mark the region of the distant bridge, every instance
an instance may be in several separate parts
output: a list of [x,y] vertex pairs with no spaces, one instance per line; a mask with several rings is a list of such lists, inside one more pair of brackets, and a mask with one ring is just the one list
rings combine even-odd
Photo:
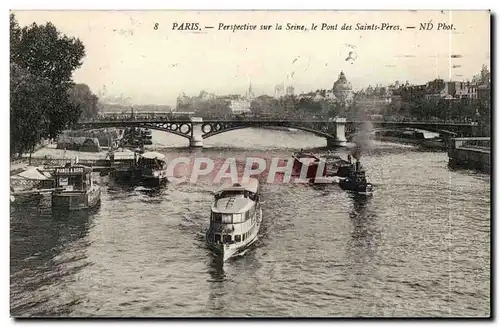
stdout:
[[325,137],[331,146],[345,145],[346,141],[358,133],[368,129],[372,131],[392,129],[418,129],[438,133],[445,138],[457,136],[472,136],[477,123],[409,121],[348,121],[344,118],[337,118],[330,121],[320,120],[294,120],[272,119],[210,119],[193,118],[189,119],[161,119],[157,118],[136,120],[129,119],[119,120],[104,120],[80,121],[73,129],[92,129],[133,127],[164,131],[190,139],[193,143],[196,139],[198,144],[202,144],[203,139],[226,132],[246,128],[271,127],[281,127],[292,128],[309,132],[321,137]]

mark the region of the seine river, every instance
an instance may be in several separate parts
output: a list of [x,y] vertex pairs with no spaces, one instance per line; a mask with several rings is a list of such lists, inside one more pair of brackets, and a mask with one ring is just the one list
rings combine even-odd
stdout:
[[[203,232],[207,225],[214,186],[204,178],[193,184],[170,184],[159,192],[146,192],[113,185],[105,176],[101,207],[96,213],[52,218],[50,211],[25,208],[11,211],[10,307],[12,316],[230,316],[387,317],[490,316],[490,176],[468,171],[452,171],[447,168],[447,153],[422,151],[410,146],[378,142],[361,158],[369,179],[376,187],[372,198],[354,198],[335,185],[309,186],[297,184],[263,184],[263,227],[257,244],[243,256],[230,261],[222,269],[204,243]],[[230,156],[244,161],[247,156],[287,157],[299,148],[322,148],[327,141],[307,133],[252,129],[245,129],[215,136],[206,140],[204,149],[190,150],[185,139],[165,133],[153,132],[154,149],[171,157],[182,155],[210,157],[218,161]]]

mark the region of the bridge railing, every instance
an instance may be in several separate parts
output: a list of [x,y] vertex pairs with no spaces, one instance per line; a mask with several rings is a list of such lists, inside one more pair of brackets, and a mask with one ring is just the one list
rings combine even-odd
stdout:
[[[286,121],[304,121],[327,122],[332,122],[336,119],[332,117],[310,116],[261,116],[257,115],[249,116],[221,116],[217,117],[213,116],[205,116],[201,115],[200,117],[207,121],[214,121],[218,120],[223,121],[275,121],[279,120]],[[80,123],[104,123],[127,122],[142,121],[140,122],[155,121],[173,122],[188,121],[192,117],[185,117],[179,116],[173,117],[165,115],[152,116],[139,116],[133,117],[106,117],[84,120],[80,121]],[[347,122],[352,123],[361,123],[369,121],[373,124],[386,124],[390,123],[395,124],[419,124],[442,125],[450,125],[454,124],[475,126],[478,122],[467,120],[429,120],[429,121],[410,119],[402,119],[390,120],[386,119],[378,120],[349,119],[348,117]]]

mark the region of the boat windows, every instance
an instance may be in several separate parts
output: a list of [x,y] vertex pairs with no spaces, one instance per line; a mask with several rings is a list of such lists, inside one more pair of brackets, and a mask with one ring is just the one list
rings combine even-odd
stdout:
[[227,224],[233,223],[232,222],[233,218],[233,215],[231,214],[222,214],[222,223]]
[[242,241],[245,241],[246,237],[245,236],[247,235],[243,234],[242,235]]
[[82,176],[62,176],[58,178],[58,187],[71,186],[72,186],[76,189],[81,189],[83,185]]
[[232,241],[232,236],[230,235],[223,235],[223,243],[231,243]]
[[233,223],[240,223],[244,221],[243,219],[243,215],[241,214],[234,214],[233,217]]
[[218,213],[212,213],[212,220],[215,222],[219,222],[219,224],[222,220],[222,214]]
[[220,243],[221,241],[221,235],[219,234],[214,234],[214,238],[216,243]]
[[235,235],[235,242],[241,242],[241,235]]

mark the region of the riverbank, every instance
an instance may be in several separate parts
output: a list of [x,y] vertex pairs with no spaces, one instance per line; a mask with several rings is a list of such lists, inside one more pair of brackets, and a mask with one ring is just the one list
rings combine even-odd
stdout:
[[[32,154],[32,159],[73,159],[77,157],[80,159],[89,160],[95,160],[106,159],[107,152],[87,152],[75,151],[71,150],[57,149],[57,144],[52,144],[40,149]],[[23,155],[24,158],[29,158],[29,155]]]
[[[41,147],[31,155],[31,165],[34,166],[48,164],[52,161],[56,162],[69,161],[78,158],[78,160],[89,160],[94,161],[101,160],[105,160],[107,156],[107,152],[85,152],[57,149],[57,144],[48,144]],[[18,173],[29,166],[29,162],[30,154],[25,154],[19,159],[11,160],[10,169],[11,175]]]
[[458,138],[452,139],[452,143],[448,149],[449,165],[454,168],[463,168],[472,169],[491,174],[491,149],[490,138],[486,137],[478,137],[476,138]]
[[[11,158],[10,163],[10,169],[11,175],[15,174],[21,171],[27,167],[28,167],[29,163],[29,154],[23,154],[19,159],[19,157],[15,159]],[[43,140],[41,143],[36,146],[35,147],[34,153],[35,153],[47,147],[51,146],[51,145],[55,147],[55,145],[53,145],[47,140]],[[33,155],[32,153],[32,157],[33,159]]]

